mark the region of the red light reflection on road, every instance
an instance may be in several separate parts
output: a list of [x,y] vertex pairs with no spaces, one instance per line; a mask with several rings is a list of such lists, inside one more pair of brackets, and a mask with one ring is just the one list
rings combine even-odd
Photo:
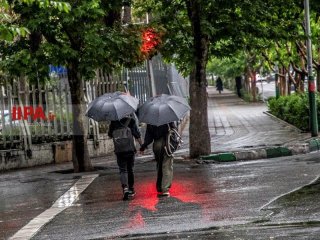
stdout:
[[138,191],[136,198],[129,203],[129,210],[132,211],[136,209],[138,207],[149,210],[150,211],[156,211],[156,204],[157,206],[159,200],[157,196],[157,194],[156,187],[154,182],[147,182],[145,183],[139,184],[138,189],[137,187]]
[[196,193],[197,189],[193,182],[189,180],[176,180],[178,181],[174,181],[170,190],[170,192],[171,196],[176,198],[183,202],[186,202],[199,203],[200,200],[197,196],[196,198]]
[[[136,229],[144,227],[145,223],[143,215],[143,210],[147,210],[153,212],[158,211],[157,206],[159,202],[159,198],[157,194],[155,182],[151,181],[141,183],[136,186],[138,191],[136,196],[133,200],[129,202],[129,210],[132,214],[132,217],[130,217],[130,224],[128,223],[127,227]],[[209,206],[213,204],[214,199],[210,198],[208,194],[202,194],[198,192],[201,191],[200,186],[194,180],[184,179],[180,179],[178,180],[174,180],[170,191],[171,198],[175,198],[182,202],[181,204],[186,203],[191,203],[199,205],[201,209],[200,215],[203,220],[209,220]]]
[[129,211],[134,214],[133,215],[130,219],[128,223],[125,227],[125,229],[136,229],[143,228],[145,224],[144,217],[143,219],[142,211],[145,209],[153,212],[157,211],[156,206],[158,204],[159,198],[158,200],[155,184],[154,182],[145,182],[141,184],[140,183],[138,187],[137,185],[138,192],[136,196],[133,200],[129,202]]
[[143,232],[154,225],[152,219],[155,217],[170,219],[170,222],[164,223],[161,227],[166,228],[166,224],[184,224],[185,222],[175,215],[176,213],[172,212],[173,215],[169,212],[172,207],[177,208],[177,212],[190,211],[190,215],[195,223],[202,223],[211,222],[216,219],[215,211],[215,207],[221,203],[219,195],[215,190],[213,183],[206,182],[205,186],[202,178],[197,179],[186,176],[181,177],[178,179],[174,179],[170,191],[171,197],[167,198],[166,197],[160,198],[157,195],[155,179],[151,178],[144,179],[136,182],[135,186],[137,193],[135,198],[125,203],[128,208],[126,212],[127,218],[126,222],[115,232],[116,236],[120,235]]
[[143,218],[142,214],[142,210],[140,209],[132,218],[131,216],[131,220],[128,223],[124,228],[125,229],[132,229],[132,228],[134,229],[143,228],[145,224],[144,218]]

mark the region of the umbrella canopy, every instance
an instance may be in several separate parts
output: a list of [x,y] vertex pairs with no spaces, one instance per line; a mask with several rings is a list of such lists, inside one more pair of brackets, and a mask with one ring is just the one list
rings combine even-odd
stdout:
[[113,93],[107,93],[95,99],[90,103],[86,112],[86,116],[95,120],[95,121],[99,121],[112,120],[112,121],[119,120],[128,115],[132,113],[138,108],[139,100],[134,97],[122,92],[115,92]]
[[191,109],[187,102],[184,98],[178,96],[163,94],[153,97],[148,100],[140,107],[138,112],[139,114],[139,121],[147,123],[153,125],[158,126],[179,120],[185,116],[187,112]]

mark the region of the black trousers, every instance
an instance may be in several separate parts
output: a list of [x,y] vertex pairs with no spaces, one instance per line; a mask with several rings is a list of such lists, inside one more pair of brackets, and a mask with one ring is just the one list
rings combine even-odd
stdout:
[[239,87],[235,88],[237,89],[237,93],[238,97],[241,97],[241,88]]
[[134,156],[135,156],[133,152],[130,152],[126,153],[116,153],[118,166],[119,167],[120,177],[122,188],[126,188],[133,189],[134,185],[134,174],[133,170],[134,166]]

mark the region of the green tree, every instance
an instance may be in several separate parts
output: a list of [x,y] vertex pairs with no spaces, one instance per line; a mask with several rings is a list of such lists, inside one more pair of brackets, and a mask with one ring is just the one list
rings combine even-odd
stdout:
[[[28,29],[24,27],[19,26],[13,23],[18,16],[14,13],[12,11],[15,1],[11,1],[1,0],[0,3],[0,39],[2,40],[9,41],[13,41],[15,37],[20,36],[24,37],[25,36],[30,33]],[[17,2],[23,2],[27,4],[32,4],[34,3],[44,9],[49,8],[55,8],[59,10],[60,11],[68,12],[70,10],[70,6],[68,3],[55,1],[41,0],[21,0]]]
[[[296,91],[303,92],[304,90],[304,80],[307,75],[306,62],[306,51],[304,27],[304,13],[303,5],[299,4],[294,8],[292,8],[290,14],[296,18],[296,26],[291,25],[287,32],[280,37],[274,38],[257,38],[247,33],[246,40],[244,47],[245,50],[236,52],[236,56],[241,56],[249,49],[252,53],[254,50],[254,54],[248,54],[253,56],[257,59],[255,68],[249,61],[251,58],[246,59],[247,67],[244,69],[256,69],[257,72],[261,66],[267,72],[275,70],[275,65],[279,66],[279,86],[281,95],[290,94],[292,83],[295,87]],[[317,73],[318,92],[320,88],[320,71],[319,56],[320,51],[319,44],[320,27],[318,14],[319,10],[319,4],[315,1],[311,1],[311,25],[313,49],[313,60],[314,68]],[[233,71],[234,66],[227,59],[227,62],[222,60],[219,65],[224,65],[224,63],[230,65],[225,70],[226,74],[229,71]],[[236,62],[237,57],[232,59]],[[248,73],[246,75],[254,75]]]
[[16,75],[26,75],[31,81],[39,76],[44,79],[48,76],[48,64],[67,66],[68,78],[71,94],[73,118],[73,162],[75,171],[90,171],[92,168],[88,153],[86,127],[84,123],[85,118],[83,80],[90,79],[94,76],[96,68],[102,68],[110,72],[120,66],[133,66],[144,59],[140,52],[141,36],[141,29],[136,26],[121,27],[121,17],[122,1],[76,0],[65,1],[72,7],[68,13],[55,8],[48,8],[44,9],[38,4],[15,3],[13,10],[18,16],[16,23],[29,29],[30,33],[28,37],[22,37],[10,43],[2,42],[1,65],[2,69]]
[[164,0],[160,1],[148,0],[147,1],[137,0],[136,7],[147,12],[151,12],[155,23],[162,25],[166,28],[167,33],[162,50],[163,55],[168,59],[175,62],[179,69],[190,76],[190,103],[192,108],[190,118],[190,156],[194,157],[211,152],[210,137],[208,126],[206,85],[206,68],[209,57],[214,56],[220,58],[229,56],[245,47],[247,52],[254,52],[251,50],[259,39],[275,39],[287,37],[287,32],[296,25],[296,21],[292,12],[299,7],[296,1],[249,0],[243,1],[234,0],[228,1],[216,0],[212,1],[196,0],[182,0],[168,1]]

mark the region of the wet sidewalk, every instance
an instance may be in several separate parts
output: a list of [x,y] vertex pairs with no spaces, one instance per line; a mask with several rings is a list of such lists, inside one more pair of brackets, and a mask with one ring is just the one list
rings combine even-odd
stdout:
[[[211,149],[212,153],[219,153],[234,152],[241,153],[242,161],[254,157],[254,159],[265,158],[269,155],[265,152],[270,149],[271,151],[280,147],[288,147],[291,154],[305,153],[310,152],[309,145],[305,142],[311,138],[310,133],[305,133],[293,126],[268,114],[267,104],[262,102],[252,103],[246,102],[231,91],[226,89],[220,94],[216,91],[214,87],[208,87],[208,120],[211,137]],[[188,151],[189,132],[187,124],[183,132],[185,144],[179,152]]]
[[208,90],[209,99],[208,106],[208,116],[211,135],[212,151],[230,151],[235,150],[271,146],[279,146],[285,144],[304,140],[310,137],[310,134],[302,132],[296,128],[288,124],[278,120],[266,114],[267,108],[266,103],[261,102],[255,103],[248,103],[241,99],[229,90],[224,90],[221,95],[217,93],[213,87]]

